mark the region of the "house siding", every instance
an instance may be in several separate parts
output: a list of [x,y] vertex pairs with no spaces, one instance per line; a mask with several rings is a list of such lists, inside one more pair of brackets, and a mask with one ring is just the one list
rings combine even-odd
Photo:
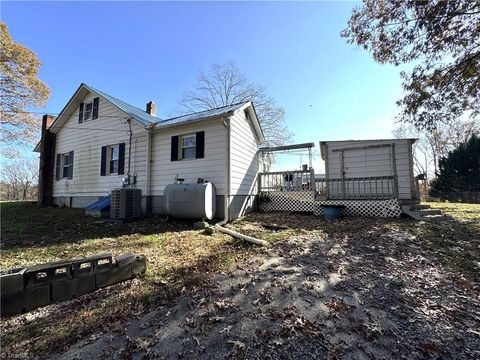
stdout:
[[[199,177],[213,183],[216,189],[217,195],[223,195],[225,192],[226,163],[227,135],[227,131],[221,120],[217,119],[209,122],[203,122],[199,124],[181,125],[170,128],[166,128],[155,131],[152,135],[152,157],[151,180],[151,192],[152,196],[163,196],[163,191],[168,184],[174,183],[176,176],[184,179],[186,183],[195,183]],[[198,132],[205,131],[205,137],[204,158],[184,160],[171,161],[171,137]]]
[[[229,213],[232,220],[253,207],[257,189],[256,182],[259,165],[257,153],[258,147],[258,139],[253,126],[243,110],[239,110],[231,116],[155,129],[148,132],[143,125],[132,119],[131,126],[132,133],[130,149],[128,115],[105,98],[94,92],[83,91],[75,99],[75,103],[88,102],[99,96],[99,111],[98,118],[78,124],[79,106],[70,111],[71,115],[57,129],[55,155],[74,152],[73,177],[53,181],[53,203],[57,205],[83,208],[103,197],[110,194],[112,190],[122,186],[122,178],[128,173],[136,176],[136,183],[133,187],[142,189],[142,210],[164,215],[163,197],[165,186],[174,183],[176,177],[184,179],[186,183],[195,183],[199,177],[214,184],[217,194],[216,205],[216,218],[224,218],[225,196],[229,195]],[[172,137],[204,131],[204,157],[196,159],[172,161],[171,152]],[[101,175],[102,146],[125,143],[124,175]],[[147,146],[150,137],[149,181],[147,181]],[[230,176],[230,189],[226,189],[227,176]],[[230,168],[226,167],[230,155]],[[129,153],[131,153],[129,172]],[[229,130],[231,135],[228,139]]]
[[[58,132],[56,136],[56,155],[74,151],[73,176],[70,180],[66,179],[54,180],[53,187],[53,195],[56,204],[77,207],[87,207],[87,202],[109,194],[113,188],[119,188],[122,184],[122,175],[112,175],[100,176],[101,147],[125,142],[125,175],[128,171],[129,147],[129,126],[126,121],[129,116],[100,96],[99,103],[99,118],[78,124],[78,107]],[[145,184],[146,131],[143,126],[132,119],[132,144],[130,174],[136,174],[136,188],[143,188]],[[81,100],[86,103],[99,95],[93,93],[89,93]],[[75,199],[82,196],[84,199]]]
[[412,190],[411,186],[412,180],[412,168],[410,152],[410,140],[404,139],[396,140],[351,141],[342,141],[326,142],[327,146],[327,173],[329,178],[341,178],[341,152],[332,150],[357,147],[362,148],[357,150],[348,150],[344,152],[345,178],[364,177],[387,176],[393,175],[392,164],[391,147],[384,147],[365,149],[365,147],[373,145],[386,145],[395,144],[395,158],[398,181],[398,195],[400,200],[412,199]]
[[230,181],[231,185],[230,190],[230,201],[229,212],[230,218],[237,218],[253,208],[255,199],[258,189],[257,180],[260,169],[260,165],[258,153],[259,142],[251,121],[247,119],[244,111],[238,111],[231,117],[230,124]]

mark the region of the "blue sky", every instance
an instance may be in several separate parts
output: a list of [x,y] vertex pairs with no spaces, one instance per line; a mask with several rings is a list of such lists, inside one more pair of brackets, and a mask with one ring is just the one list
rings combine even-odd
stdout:
[[5,2],[1,3],[1,16],[15,40],[36,52],[42,62],[39,77],[47,83],[52,92],[45,112],[58,113],[79,85],[84,82],[141,108],[151,99],[157,103],[159,116],[171,115],[175,108],[177,99],[186,91],[192,88],[199,70],[207,70],[210,64],[233,60],[252,82],[265,86],[268,93],[287,111],[287,125],[295,133],[295,142],[315,141],[318,152],[318,140],[383,138],[390,137],[397,109],[395,103],[402,95],[399,69],[392,66],[376,64],[369,53],[346,42],[339,34],[346,25],[355,2],[347,2],[219,2],[170,3],[162,2]]

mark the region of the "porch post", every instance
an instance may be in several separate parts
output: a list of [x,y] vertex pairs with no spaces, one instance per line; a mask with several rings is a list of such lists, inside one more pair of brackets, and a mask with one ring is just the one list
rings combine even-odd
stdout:
[[314,170],[311,166],[310,168],[310,190],[312,190],[316,191],[316,187],[315,178]]
[[257,181],[258,187],[258,194],[262,193],[261,192],[261,185],[262,187],[261,182],[262,172],[259,172],[257,176],[258,177]]
[[396,160],[395,143],[392,143],[392,148],[391,146],[392,152],[392,159],[393,175],[394,179],[393,177],[394,195],[397,200],[398,198],[398,178],[397,171]]
[[341,179],[342,195],[342,199],[345,199],[345,178],[344,159],[344,151],[342,148],[341,152],[341,156],[340,160],[341,164]]

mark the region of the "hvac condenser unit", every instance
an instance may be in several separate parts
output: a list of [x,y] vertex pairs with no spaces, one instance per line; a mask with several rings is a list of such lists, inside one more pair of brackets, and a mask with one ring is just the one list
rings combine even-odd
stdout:
[[141,189],[136,189],[120,188],[118,189],[113,189],[111,193],[111,199],[110,218],[115,219],[129,219],[136,218],[141,216]]

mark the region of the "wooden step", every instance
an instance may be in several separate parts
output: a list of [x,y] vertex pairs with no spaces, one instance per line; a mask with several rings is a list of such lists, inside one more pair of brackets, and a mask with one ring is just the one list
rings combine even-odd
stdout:
[[421,216],[432,215],[440,215],[442,214],[441,210],[437,209],[421,209],[417,211]]
[[440,214],[436,215],[430,215],[422,216],[421,219],[427,221],[438,221],[451,220],[453,219],[451,216],[443,214]]
[[419,210],[412,208],[412,205],[402,205],[401,208],[404,213],[417,220],[422,221],[431,221],[444,220],[448,220],[453,219],[449,216],[444,214],[438,209],[419,209]]
[[410,207],[412,210],[416,210],[429,209],[430,207],[430,205],[422,204],[413,204],[415,205],[410,205]]

